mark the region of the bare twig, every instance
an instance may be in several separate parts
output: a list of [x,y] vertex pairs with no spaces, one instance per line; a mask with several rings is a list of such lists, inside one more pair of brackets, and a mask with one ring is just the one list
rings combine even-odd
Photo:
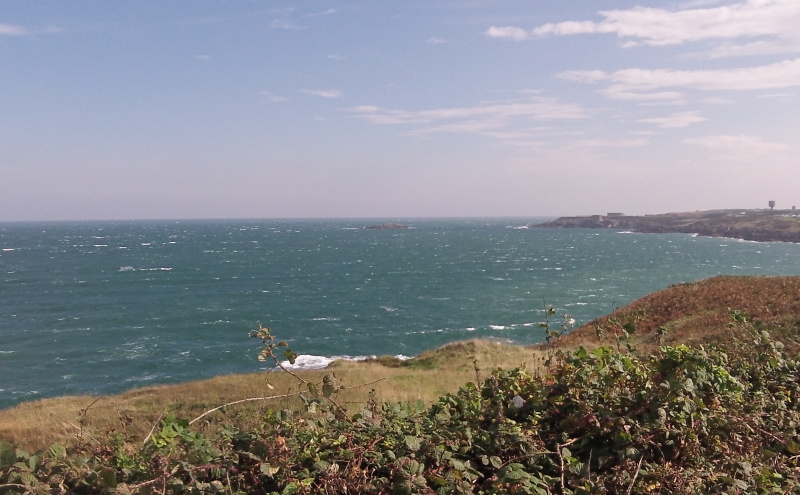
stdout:
[[165,414],[165,412],[162,412],[158,419],[154,423],[150,431],[143,441],[141,445],[145,445],[152,435],[156,427]]
[[227,403],[209,410],[205,412],[199,416],[189,422],[190,425],[201,419],[207,415],[212,413],[225,407],[241,403],[252,401],[256,401],[267,400],[291,397],[300,395],[304,392],[296,392],[294,393],[281,395],[262,397],[247,398]]
[[645,456],[641,456],[637,466],[637,469],[626,492],[626,495],[630,495],[632,492],[635,483],[639,473],[644,457]]
[[[59,415],[51,411],[51,413],[59,419],[64,423],[78,430],[78,439],[82,442],[83,433],[82,431],[82,427],[76,425],[66,420]],[[102,443],[92,435],[87,433],[87,436],[92,440],[99,444]]]
[[575,438],[563,444],[557,444],[557,450],[556,452],[558,456],[560,461],[561,473],[561,481],[562,493],[566,493],[565,463],[563,458],[562,449],[574,443],[579,439]]

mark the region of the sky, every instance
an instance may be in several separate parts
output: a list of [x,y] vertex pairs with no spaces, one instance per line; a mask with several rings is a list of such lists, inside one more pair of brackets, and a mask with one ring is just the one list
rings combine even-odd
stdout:
[[0,221],[245,218],[369,218],[545,216],[615,213],[644,214],[729,208],[766,208],[769,200],[786,209],[800,202],[800,0],[691,0],[687,1],[565,0],[310,0],[80,1],[5,0],[0,8]]

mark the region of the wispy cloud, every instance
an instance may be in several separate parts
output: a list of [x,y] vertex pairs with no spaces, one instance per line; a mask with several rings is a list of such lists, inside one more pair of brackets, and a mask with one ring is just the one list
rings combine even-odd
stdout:
[[421,136],[442,133],[458,133],[477,134],[510,142],[514,140],[526,140],[531,138],[530,122],[535,121],[578,119],[588,118],[586,112],[578,105],[561,103],[554,99],[541,97],[534,97],[519,101],[479,104],[474,106],[441,108],[416,111],[388,109],[376,106],[361,106],[350,108],[350,112],[367,122],[384,125],[404,125],[412,128],[407,134]]
[[714,135],[685,139],[683,143],[702,147],[708,149],[711,153],[711,158],[730,160],[734,159],[745,160],[750,160],[755,156],[771,154],[778,152],[790,151],[791,147],[784,143],[775,142],[771,142],[757,136],[745,135]]
[[427,44],[432,44],[436,45],[441,44],[445,44],[449,43],[449,41],[445,39],[437,37],[432,37],[427,40]]
[[[616,34],[619,38],[628,39],[626,46],[641,44],[657,46],[680,44],[708,39],[729,40],[744,38],[766,37],[789,42],[796,50],[800,50],[800,36],[798,28],[800,24],[800,3],[796,0],[747,0],[742,2],[724,6],[696,9],[697,3],[674,11],[658,8],[636,7],[632,9],[600,11],[601,21],[585,20],[549,23],[528,30],[515,26],[492,26],[484,34],[489,37],[520,41],[549,36],[562,36],[582,34]],[[760,46],[749,46],[750,50],[775,49],[772,45],[768,46],[762,41]],[[743,49],[729,48],[730,53],[735,54]],[[718,52],[715,56],[725,56],[723,52]]]
[[301,92],[308,94],[325,98],[339,98],[343,96],[343,92],[339,90],[333,89],[302,89]]
[[800,86],[800,58],[761,66],[741,68],[710,70],[626,69],[608,73],[600,71],[568,71],[558,74],[562,79],[591,84],[603,82],[609,85],[600,92],[609,98],[621,100],[668,100],[679,101],[682,97],[682,93],[667,91],[658,91],[663,88],[681,88],[701,90],[755,90],[785,88]]
[[664,117],[649,118],[636,120],[639,122],[654,124],[661,128],[681,128],[686,127],[692,124],[706,121],[709,119],[697,115],[697,112],[683,112],[681,113],[676,113],[672,115]]
[[288,19],[284,18],[278,18],[271,21],[270,26],[275,29],[278,29],[290,31],[294,31],[306,29],[306,26],[295,23]]
[[303,17],[316,17],[332,15],[337,13],[339,11],[336,9],[331,8],[323,11],[305,14],[304,13]]
[[32,34],[29,30],[21,26],[5,24],[0,24],[0,36],[22,36]]
[[258,94],[264,97],[268,101],[276,103],[285,102],[289,100],[287,97],[275,94],[273,92],[266,90],[261,90]]

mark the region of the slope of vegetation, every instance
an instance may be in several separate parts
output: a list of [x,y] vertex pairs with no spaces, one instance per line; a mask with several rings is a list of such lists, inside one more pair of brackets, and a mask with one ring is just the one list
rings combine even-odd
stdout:
[[560,340],[559,344],[566,347],[608,345],[614,345],[616,335],[621,335],[626,327],[635,329],[633,341],[641,352],[653,352],[659,344],[672,345],[678,344],[729,343],[733,339],[742,337],[740,328],[731,324],[730,311],[744,312],[761,325],[769,328],[772,336],[783,341],[796,339],[800,330],[800,276],[718,276],[712,278],[690,283],[674,285],[666,289],[653,293],[607,315],[589,322]]
[[[223,414],[224,424],[211,425],[216,412],[189,424],[189,416],[167,415],[156,421],[144,438],[123,428],[74,437],[67,447],[60,443],[34,453],[0,443],[0,493],[396,493],[574,494],[591,493],[800,493],[800,361],[792,338],[798,319],[796,278],[725,278],[672,287],[617,311],[613,320],[594,322],[606,336],[587,347],[542,346],[534,358],[538,367],[487,370],[480,367],[480,352],[497,353],[497,344],[459,343],[410,363],[368,363],[363,366],[423,373],[433,382],[448,359],[469,376],[469,381],[431,402],[378,400],[373,392],[360,404],[348,404],[338,369],[281,378],[295,381],[289,390],[295,407],[285,408],[269,401],[246,411],[247,427],[233,414]],[[708,329],[702,333],[704,343],[664,345],[641,351],[636,347],[673,336],[694,326]],[[262,328],[265,360],[294,354]],[[749,311],[726,304],[752,301]],[[680,312],[681,303],[692,306],[692,312]],[[761,292],[772,286],[775,298]],[[724,299],[725,286],[735,294]],[[382,382],[369,386],[380,390]]]

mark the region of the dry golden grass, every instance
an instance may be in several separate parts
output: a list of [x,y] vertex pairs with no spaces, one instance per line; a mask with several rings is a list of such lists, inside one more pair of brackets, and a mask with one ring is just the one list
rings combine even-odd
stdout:
[[[306,388],[293,377],[282,372],[222,376],[202,381],[137,389],[118,395],[101,397],[84,396],[47,399],[25,403],[0,412],[0,439],[29,450],[45,448],[55,442],[67,444],[82,441],[92,444],[112,431],[134,442],[141,442],[162,416],[170,413],[190,421],[209,410],[227,403],[248,398],[278,396],[296,393]],[[529,368],[540,366],[542,350],[485,340],[475,340],[450,344],[400,365],[390,358],[370,362],[335,362],[326,370],[301,372],[301,377],[310,382],[318,382],[325,373],[333,373],[344,387],[336,398],[337,402],[353,412],[367,405],[371,389],[377,402],[407,402],[420,400],[429,403],[476,378],[476,363],[479,375],[486,376],[496,367],[517,367],[527,363]],[[230,406],[204,417],[197,425],[210,431],[222,423],[233,423],[242,428],[255,427],[268,409],[301,409],[302,403],[297,396],[246,402]]]

